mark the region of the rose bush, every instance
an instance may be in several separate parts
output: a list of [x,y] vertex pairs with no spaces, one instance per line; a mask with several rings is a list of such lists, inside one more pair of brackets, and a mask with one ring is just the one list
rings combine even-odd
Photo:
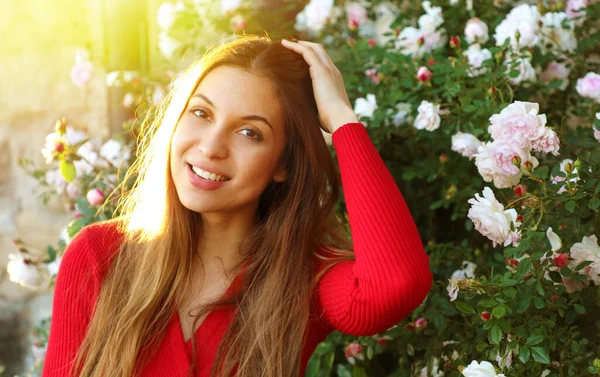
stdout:
[[[368,337],[353,337],[335,332],[318,346],[309,363],[306,376],[538,376],[575,376],[600,373],[600,245],[600,80],[600,3],[592,0],[540,1],[521,4],[499,0],[441,0],[414,2],[312,0],[295,16],[295,28],[304,38],[323,43],[342,72],[354,108],[398,183],[416,221],[427,250],[435,280],[427,299],[407,318],[383,333]],[[50,162],[61,161],[60,174],[31,170],[41,183],[66,199],[82,215],[69,226],[71,235],[93,219],[98,204],[106,201],[110,186],[103,177],[126,156],[127,144],[108,143],[104,151],[67,128],[63,134],[49,136],[43,153]],[[199,11],[187,2],[166,3],[160,8],[157,21],[162,33],[157,44],[176,69],[181,54],[200,55],[211,37],[197,38]],[[245,2],[225,1],[209,5],[215,9],[208,13],[231,30],[254,21]],[[128,106],[148,109],[163,86],[146,81],[123,102]],[[11,261],[16,281],[37,279],[24,252]],[[81,183],[76,190],[68,185],[64,174]],[[58,258],[65,243],[47,253]],[[344,202],[339,201],[337,211],[344,214]],[[133,81],[120,78],[121,85],[131,85]],[[18,241],[17,248],[27,250],[24,241]],[[100,209],[99,217],[111,214]]]

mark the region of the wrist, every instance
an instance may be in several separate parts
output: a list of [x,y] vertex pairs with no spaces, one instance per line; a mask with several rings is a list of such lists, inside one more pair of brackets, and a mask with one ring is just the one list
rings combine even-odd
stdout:
[[338,129],[344,125],[350,123],[359,123],[359,120],[357,115],[356,115],[353,111],[348,113],[342,114],[340,114],[333,119],[332,120],[329,125],[329,129],[332,134]]

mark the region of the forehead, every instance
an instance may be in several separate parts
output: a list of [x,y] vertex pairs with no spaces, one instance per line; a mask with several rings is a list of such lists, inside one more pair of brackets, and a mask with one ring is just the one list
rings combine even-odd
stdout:
[[226,111],[240,116],[251,115],[258,115],[266,117],[272,123],[283,123],[282,110],[278,100],[278,93],[271,80],[250,73],[240,68],[228,66],[221,66],[211,70],[202,80],[193,94],[201,93],[210,99],[217,108],[217,112]]

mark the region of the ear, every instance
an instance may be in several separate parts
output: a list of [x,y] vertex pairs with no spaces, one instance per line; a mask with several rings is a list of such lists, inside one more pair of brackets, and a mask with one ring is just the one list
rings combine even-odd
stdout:
[[281,168],[278,168],[273,177],[273,180],[280,183],[285,181],[288,177],[288,173],[283,167],[279,167]]

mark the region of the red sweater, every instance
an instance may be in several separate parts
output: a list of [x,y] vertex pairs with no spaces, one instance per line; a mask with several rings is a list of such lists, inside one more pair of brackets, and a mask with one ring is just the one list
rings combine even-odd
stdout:
[[[376,150],[362,124],[348,123],[335,131],[332,136],[338,160],[353,242],[356,261],[339,262],[323,276],[317,288],[316,299],[325,314],[309,323],[309,335],[303,349],[300,376],[304,375],[306,365],[316,346],[335,330],[352,335],[371,335],[382,332],[401,321],[424,300],[432,283],[428,257],[424,251],[416,226],[401,194],[391,175]],[[116,232],[111,231],[109,223],[93,224],[83,229],[71,242],[63,255],[56,282],[49,339],[42,377],[66,376],[86,331],[94,304],[98,295],[110,252],[118,245]],[[177,312],[174,311],[165,336],[155,355],[140,376],[149,377],[169,376],[184,377],[190,367],[191,340],[184,342]],[[211,369],[217,347],[231,319],[231,312],[225,309],[211,312],[196,331],[197,363],[200,369],[199,376],[206,377]],[[241,273],[226,291],[230,293],[239,288]]]

